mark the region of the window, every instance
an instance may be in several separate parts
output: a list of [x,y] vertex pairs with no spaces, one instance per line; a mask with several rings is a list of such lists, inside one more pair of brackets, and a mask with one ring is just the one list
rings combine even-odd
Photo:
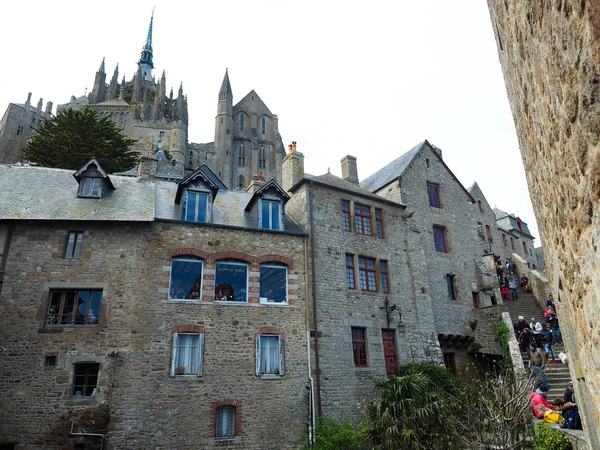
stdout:
[[343,225],[344,231],[351,231],[350,212],[350,202],[347,200],[342,200],[342,213]]
[[457,295],[455,274],[450,273],[446,275],[447,282],[448,296],[450,300],[457,300]]
[[370,207],[356,203],[355,203],[354,207],[355,215],[355,229],[357,233],[362,234],[368,235],[372,235],[371,226],[371,218]]
[[483,205],[481,201],[482,200],[478,200],[478,206],[481,213],[484,213],[484,210]]
[[381,289],[383,293],[390,293],[389,283],[388,268],[388,262],[383,260],[380,260],[380,275]]
[[68,238],[67,245],[64,257],[66,259],[78,259],[80,256],[83,237],[83,232],[69,232]]
[[264,117],[262,117],[261,121],[261,125],[262,135],[265,135],[266,133],[266,118]]
[[244,132],[244,126],[245,118],[243,113],[240,113],[239,116],[240,132]]
[[427,183],[427,188],[429,200],[429,205],[432,207],[438,208],[442,208],[440,197],[440,194],[439,185],[431,183]]
[[503,244],[506,248],[508,245],[507,238],[505,234],[503,232],[502,235]]
[[523,240],[523,247],[524,255],[527,256],[527,247],[525,242]]
[[245,166],[245,146],[242,144],[239,145],[238,154],[238,166],[243,167]]
[[259,149],[259,153],[258,168],[261,169],[265,169],[266,167],[265,151],[265,147],[263,146],[262,145]]
[[492,242],[493,240],[490,226],[488,225],[485,226],[486,230],[486,233],[488,241]]
[[159,131],[159,137],[161,138],[165,137],[165,132],[163,131]]
[[260,303],[278,303],[283,304],[287,303],[287,293],[288,289],[287,282],[287,267],[281,265],[267,264],[261,264],[260,269]]
[[215,277],[215,301],[224,301],[247,302],[248,266],[246,263],[224,261],[216,262]]
[[511,236],[510,240],[511,244],[511,247],[514,251],[515,247],[515,243],[513,238]]
[[[9,228],[8,224],[0,224],[0,273],[4,272],[4,268],[6,261],[8,252],[9,236]],[[0,276],[0,284],[2,280]]]
[[56,367],[57,363],[57,356],[47,356],[45,357],[45,361],[44,363],[45,367]]
[[185,194],[183,212],[183,220],[190,222],[207,223],[208,221],[208,207],[209,203],[208,199],[209,193],[186,190]]
[[355,278],[354,259],[353,255],[349,254],[345,254],[346,262],[346,271],[347,287],[350,289],[355,289]]
[[169,300],[198,300],[201,298],[202,286],[203,260],[184,258],[173,258],[171,262],[171,267],[169,289]]
[[73,383],[72,396],[74,398],[95,398],[96,392],[99,368],[100,365],[96,363],[80,363],[73,365],[75,366]]
[[80,190],[79,197],[85,197],[100,198],[102,193],[102,178],[84,177],[80,185]]
[[483,229],[483,224],[481,222],[477,222],[477,232],[479,237],[483,239],[486,239],[484,238]]
[[94,325],[98,323],[102,294],[102,290],[52,290],[50,293],[50,300],[46,320],[46,325]]
[[17,133],[15,134],[19,135],[23,135],[24,129],[24,127],[20,125],[19,127],[18,125]]
[[284,367],[283,363],[284,357],[284,350],[282,337],[278,335],[257,335],[256,350],[256,374],[260,376],[265,374],[284,375]]
[[171,367],[171,376],[202,376],[202,351],[204,339],[204,334],[200,333],[174,333],[173,338],[173,343]]
[[434,225],[433,228],[433,232],[434,238],[435,248],[437,252],[448,253],[448,248],[446,238],[446,228],[442,226]]
[[359,272],[360,286],[362,290],[371,291],[377,291],[376,282],[376,276],[375,259],[363,257],[359,257]]
[[245,186],[245,179],[243,175],[239,175],[238,180],[238,188],[239,190],[243,190]]
[[261,202],[262,204],[261,209],[261,229],[268,229],[277,230],[281,229],[281,202],[279,201],[268,200],[262,199]]
[[226,406],[221,406],[216,409],[215,439],[230,439],[235,437],[236,431],[236,407],[228,405]]
[[381,209],[377,208],[375,208],[375,217],[376,231],[377,237],[382,239],[384,238],[383,227],[383,214]]
[[520,218],[516,218],[517,225],[519,230],[522,231],[523,227],[522,229],[522,220],[521,222]]
[[529,252],[530,256],[532,256],[532,252],[531,248],[529,248]]
[[352,336],[352,343],[354,363],[355,367],[367,367],[367,359],[366,336],[366,328],[353,327],[351,328]]

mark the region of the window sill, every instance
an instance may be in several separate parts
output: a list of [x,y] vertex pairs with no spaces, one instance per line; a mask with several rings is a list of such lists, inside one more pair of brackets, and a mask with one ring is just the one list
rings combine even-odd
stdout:
[[44,324],[39,329],[39,333],[60,333],[71,330],[76,329],[97,329],[99,324],[91,324],[83,325],[85,324],[72,325],[62,324],[52,325]]
[[96,398],[88,397],[81,397],[79,398],[75,397],[71,397],[69,400],[65,401],[65,406],[92,406],[97,405],[97,401]]
[[189,381],[194,380],[198,381],[202,380],[202,376],[194,375],[176,375],[170,377],[174,380],[185,380]]
[[237,446],[242,444],[242,441],[241,436],[234,436],[236,437],[228,438],[213,438],[209,439],[209,445],[214,446]]
[[200,299],[173,299],[169,298],[167,299],[169,303],[191,303],[193,304],[198,303],[202,303],[202,300]]
[[356,366],[353,368],[355,372],[376,372],[378,369],[374,367],[356,367]]
[[259,379],[268,380],[280,380],[284,378],[284,375],[274,374],[261,374],[257,376]]
[[248,301],[228,301],[216,300],[212,302],[215,304],[236,304],[247,305],[248,303]]
[[260,303],[261,305],[280,306],[287,306],[290,304],[287,302],[280,302],[266,301],[262,301],[261,299]]

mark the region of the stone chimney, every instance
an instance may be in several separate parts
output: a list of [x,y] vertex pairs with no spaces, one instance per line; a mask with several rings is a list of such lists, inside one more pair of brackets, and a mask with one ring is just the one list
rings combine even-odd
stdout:
[[51,115],[52,107],[53,107],[53,103],[49,101],[50,102],[47,102],[45,111],[44,116],[45,119],[50,119]]
[[345,180],[358,185],[359,184],[359,180],[358,176],[357,169],[356,157],[350,155],[346,155],[341,161],[342,174],[342,178]]
[[252,180],[249,184],[247,189],[246,192],[254,193],[260,189],[268,183],[262,179],[262,171],[259,171],[260,176],[256,175],[254,175]]
[[37,103],[36,114],[39,115],[40,115],[42,110],[43,104],[43,98],[40,98],[38,104]]
[[151,154],[141,156],[138,166],[137,175],[139,181],[150,181],[155,180],[157,169],[158,163],[158,159],[155,155]]
[[304,155],[296,150],[296,142],[294,141],[288,147],[288,153],[284,158],[282,162],[282,187],[286,192],[297,183],[304,178]]
[[442,149],[432,144],[433,145],[431,145],[434,151],[438,154],[441,159],[443,159],[442,150]]

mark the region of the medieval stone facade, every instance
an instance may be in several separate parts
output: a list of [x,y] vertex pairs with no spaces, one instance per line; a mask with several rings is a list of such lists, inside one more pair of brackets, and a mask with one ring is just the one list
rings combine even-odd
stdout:
[[491,18],[525,168],[543,243],[544,258],[565,336],[570,369],[581,404],[580,409],[591,448],[600,448],[600,401],[597,396],[600,389],[600,337],[597,324],[600,317],[597,290],[600,280],[600,268],[597,245],[600,224],[598,220],[599,194],[598,182],[600,128],[599,124],[600,92],[600,7],[597,2],[499,2],[488,0]]

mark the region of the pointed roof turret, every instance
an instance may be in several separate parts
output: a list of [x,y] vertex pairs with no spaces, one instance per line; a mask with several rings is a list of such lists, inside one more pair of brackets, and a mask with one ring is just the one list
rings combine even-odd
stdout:
[[232,91],[228,74],[228,70],[226,67],[226,72],[223,80],[221,88],[219,92],[219,101],[229,101],[231,102],[233,98],[232,93]]
[[182,98],[183,96],[183,86],[181,81],[178,94],[178,98]]
[[139,67],[142,68],[144,79],[148,80],[152,80],[152,74],[151,72],[154,66],[153,63],[152,38],[153,20],[153,15],[154,11],[153,9],[147,37],[146,42],[143,48],[141,53],[141,57],[138,63]]
[[99,72],[104,73],[105,73],[105,58],[103,57],[99,70]]

